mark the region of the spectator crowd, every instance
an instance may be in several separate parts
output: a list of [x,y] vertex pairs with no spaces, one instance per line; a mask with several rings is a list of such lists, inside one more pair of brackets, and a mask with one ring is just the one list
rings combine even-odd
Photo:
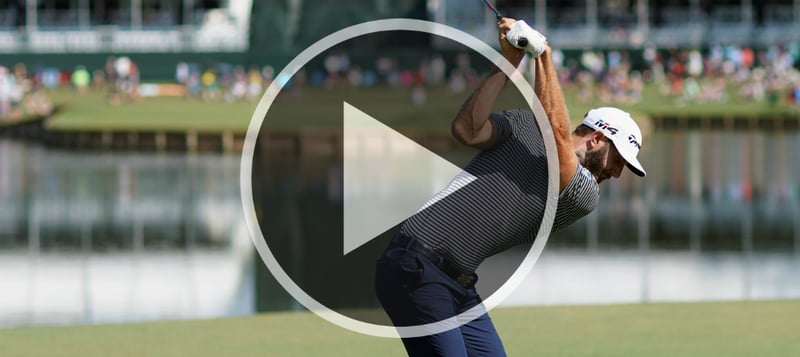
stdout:
[[[760,49],[728,45],[715,45],[703,52],[697,49],[657,49],[650,46],[638,51],[614,50],[603,51],[588,49],[567,56],[560,49],[552,52],[565,88],[574,88],[579,102],[636,103],[642,100],[646,85],[655,86],[658,95],[672,99],[676,105],[695,103],[724,103],[728,101],[763,102],[773,105],[784,103],[800,106],[800,44],[791,44]],[[321,67],[307,70],[294,78],[294,84],[333,89],[381,85],[412,88],[412,103],[424,103],[424,89],[444,85],[453,93],[461,93],[475,86],[480,77],[467,54],[461,52],[449,64],[439,54],[420,61],[415,67],[402,69],[396,58],[381,55],[370,68],[353,64],[347,54],[329,55]],[[521,69],[527,74],[532,73],[531,62],[523,62]]]
[[23,115],[40,116],[47,116],[52,112],[53,106],[43,90],[43,84],[47,81],[51,80],[52,74],[45,71],[37,67],[31,74],[24,64],[19,63],[10,68],[4,66],[0,66],[0,120],[15,121],[21,119]]
[[[572,89],[579,102],[636,103],[642,100],[645,87],[656,88],[658,96],[670,98],[677,106],[691,103],[764,102],[773,105],[786,103],[800,107],[800,44],[759,48],[725,45],[716,45],[702,51],[695,49],[658,49],[651,47],[633,51],[612,49],[605,51],[590,49],[567,54],[554,49],[553,56],[565,88]],[[448,60],[438,53],[423,59],[401,61],[396,57],[381,54],[367,63],[354,61],[345,53],[332,53],[323,58],[317,66],[307,66],[290,78],[281,78],[270,65],[261,67],[224,64],[199,64],[180,61],[175,68],[175,79],[179,90],[168,95],[182,95],[193,100],[233,102],[258,100],[267,86],[274,81],[279,81],[290,95],[302,95],[304,88],[311,87],[333,90],[382,86],[410,88],[410,102],[418,105],[426,102],[428,88],[442,87],[455,94],[464,93],[478,84],[480,76],[467,52],[456,54]],[[43,90],[68,83],[80,95],[92,90],[105,91],[109,104],[134,103],[142,101],[139,65],[128,56],[108,57],[105,66],[91,71],[82,65],[70,70],[36,66],[31,70],[21,63],[9,68],[0,66],[0,118],[17,119],[25,112],[35,115],[48,115],[53,108]],[[523,62],[519,69],[531,74],[531,62]]]
[[[619,103],[634,103],[641,100],[644,83],[652,83],[657,87],[659,95],[673,98],[677,105],[692,103],[723,103],[729,101],[754,102],[766,102],[772,106],[782,102],[800,105],[800,47],[794,44],[786,47],[775,46],[764,49],[726,45],[714,45],[704,53],[696,49],[658,50],[652,47],[645,48],[639,61],[632,61],[630,52],[611,50],[605,54],[587,49],[576,59],[563,61],[563,55],[557,55],[563,83],[577,87],[580,101],[587,102],[596,98],[602,102]],[[641,63],[638,68],[633,66],[633,62]]]

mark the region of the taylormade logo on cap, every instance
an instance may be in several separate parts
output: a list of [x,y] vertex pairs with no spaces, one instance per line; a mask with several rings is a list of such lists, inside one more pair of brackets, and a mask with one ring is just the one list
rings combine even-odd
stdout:
[[585,116],[583,120],[583,124],[596,130],[602,130],[606,135],[614,144],[620,154],[626,161],[630,169],[636,174],[643,177],[646,173],[641,164],[637,158],[638,153],[642,146],[643,141],[640,128],[630,115],[629,113],[614,107],[600,107],[589,111]]
[[602,119],[598,119],[594,124],[596,127],[605,130],[609,131],[612,135],[616,135],[618,131],[618,129],[610,126],[609,124]]

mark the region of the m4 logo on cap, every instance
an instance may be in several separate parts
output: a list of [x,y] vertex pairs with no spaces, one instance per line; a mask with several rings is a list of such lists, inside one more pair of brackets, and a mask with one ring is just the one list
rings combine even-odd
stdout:
[[609,124],[602,119],[599,119],[598,121],[594,123],[594,125],[602,129],[608,130],[612,135],[615,135],[618,131],[618,129],[610,126]]
[[630,143],[636,146],[638,148],[636,149],[641,149],[641,144],[637,141],[635,136],[633,135],[629,135],[628,139]]

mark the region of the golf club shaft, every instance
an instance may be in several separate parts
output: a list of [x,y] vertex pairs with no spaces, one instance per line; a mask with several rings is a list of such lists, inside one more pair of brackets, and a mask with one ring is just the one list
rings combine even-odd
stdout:
[[[493,11],[496,16],[497,20],[499,20],[503,18],[502,14],[488,1],[490,0],[482,0],[487,6],[491,11]],[[523,47],[527,46],[528,42],[527,38],[523,37],[520,37],[517,41],[517,45]]]
[[495,7],[487,0],[482,0],[487,6],[487,7],[495,13],[496,17],[498,20],[502,18],[503,17]]

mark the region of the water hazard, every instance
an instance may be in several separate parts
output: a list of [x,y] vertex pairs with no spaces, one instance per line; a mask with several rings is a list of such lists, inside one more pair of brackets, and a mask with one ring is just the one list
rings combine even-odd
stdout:
[[[0,141],[0,321],[0,326],[100,323],[241,315],[262,311],[300,308],[267,273],[252,246],[241,215],[238,154],[156,154],[69,152],[4,139]],[[602,184],[601,204],[594,213],[552,237],[533,273],[504,304],[509,305],[800,298],[800,156],[800,134],[775,132],[665,131],[652,135],[640,156],[649,173],[645,180],[626,173],[620,180]],[[301,165],[287,163],[260,199],[286,204],[284,213],[342,202],[341,169],[333,160],[307,158]],[[522,251],[513,250],[495,258],[479,271],[483,280],[508,268],[504,262],[517,262]],[[296,221],[297,227],[326,224],[323,216],[312,222]],[[401,194],[374,182],[385,194]],[[308,258],[299,250],[298,262]],[[374,302],[363,302],[364,307],[375,307]]]

